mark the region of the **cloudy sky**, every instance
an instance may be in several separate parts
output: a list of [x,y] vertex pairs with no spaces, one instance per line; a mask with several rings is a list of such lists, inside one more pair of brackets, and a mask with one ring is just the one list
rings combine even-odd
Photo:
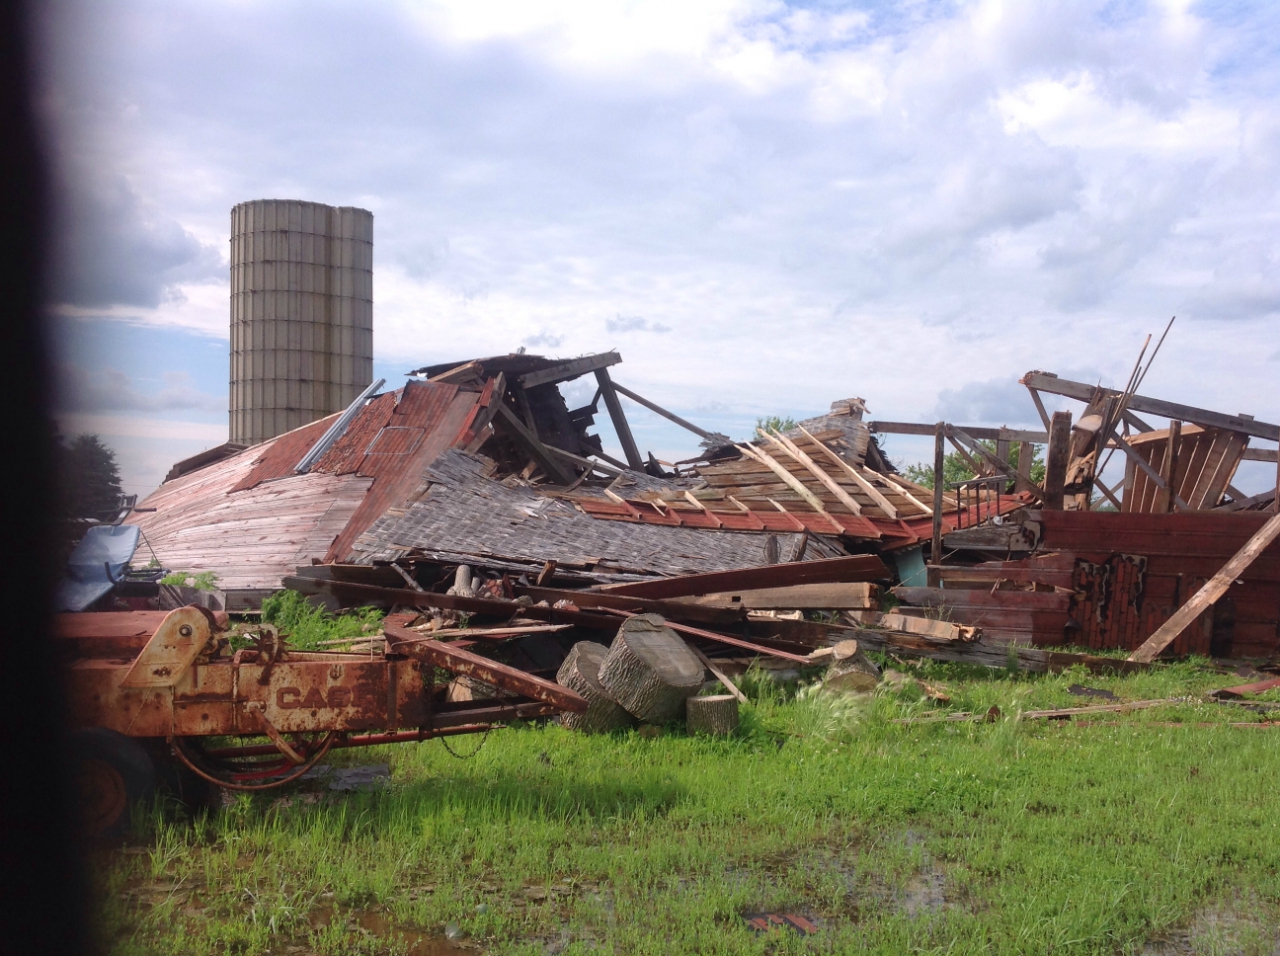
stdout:
[[[226,439],[229,208],[249,198],[295,198],[368,208],[375,214],[375,371],[397,385],[414,366],[518,349],[567,356],[614,347],[625,357],[617,379],[691,419],[743,438],[759,414],[815,415],[836,398],[863,396],[874,418],[1020,426],[1039,420],[1017,378],[1032,368],[1122,386],[1144,337],[1179,316],[1142,392],[1271,421],[1280,420],[1280,6],[1261,2],[875,2],[474,0],[407,2],[116,0],[112,3],[48,4],[42,98],[62,190],[60,263],[52,290],[60,348],[59,414],[65,431],[97,431],[118,453],[128,491],[149,492],[174,460]],[[692,438],[635,408],[640,442],[662,457],[685,456]],[[889,454],[910,462],[929,450],[893,437]],[[1258,465],[1236,482],[1257,491],[1274,477]]]

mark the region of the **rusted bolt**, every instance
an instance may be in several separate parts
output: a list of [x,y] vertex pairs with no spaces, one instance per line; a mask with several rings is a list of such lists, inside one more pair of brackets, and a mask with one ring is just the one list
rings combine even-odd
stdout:
[[180,626],[179,630],[179,634],[184,637],[191,637],[193,633],[193,628],[189,625],[185,624]]

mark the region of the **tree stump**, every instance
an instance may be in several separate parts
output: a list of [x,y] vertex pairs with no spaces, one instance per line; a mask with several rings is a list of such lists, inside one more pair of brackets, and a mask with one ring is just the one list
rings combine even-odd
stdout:
[[868,693],[874,690],[881,680],[881,673],[878,667],[859,649],[856,641],[844,641],[834,646],[832,657],[834,658],[823,679],[823,689],[836,692],[857,693]]
[[612,699],[601,685],[599,679],[599,669],[609,650],[603,645],[592,642],[580,642],[574,645],[557,673],[557,683],[574,691],[588,701],[588,710],[583,713],[562,712],[559,719],[564,727],[589,733],[608,731],[633,725],[636,721],[627,711]]
[[727,735],[733,732],[739,725],[739,711],[737,699],[731,695],[716,695],[712,696],[689,697],[686,701],[687,713],[687,727],[690,733],[698,734]]
[[655,614],[642,614],[627,619],[618,632],[600,669],[599,680],[607,694],[643,723],[662,724],[678,716],[684,708],[684,700],[701,690],[705,668],[681,637],[665,625],[663,618]]

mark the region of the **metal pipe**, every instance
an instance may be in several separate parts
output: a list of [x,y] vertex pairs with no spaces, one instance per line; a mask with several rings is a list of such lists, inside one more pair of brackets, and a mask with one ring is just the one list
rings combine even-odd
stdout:
[[367,387],[348,407],[303,457],[294,468],[296,474],[306,474],[335,441],[344,434],[346,429],[368,399],[385,384],[386,379],[379,379]]
[[[438,737],[483,732],[493,729],[496,725],[485,723],[464,725],[430,731],[424,729],[399,732],[375,733],[339,738],[333,742],[330,749],[361,747],[406,742],[419,742]],[[280,753],[274,745],[249,745],[214,749],[205,752],[211,757],[226,759],[241,757],[268,756]]]

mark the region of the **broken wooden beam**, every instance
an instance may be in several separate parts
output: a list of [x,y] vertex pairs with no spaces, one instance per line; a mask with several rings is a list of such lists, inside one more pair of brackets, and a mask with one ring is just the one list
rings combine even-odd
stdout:
[[889,570],[877,555],[854,555],[849,556],[671,577],[659,580],[602,586],[588,593],[622,594],[653,599],[664,599],[720,592],[741,588],[745,589],[790,586],[802,584],[885,580],[890,577]]
[[1135,651],[1129,657],[1130,661],[1150,662],[1175,640],[1205,609],[1221,598],[1235,581],[1280,534],[1280,514],[1276,514],[1208,581]]
[[661,416],[705,439],[712,438],[712,433],[708,432],[628,389],[614,381],[613,386],[616,391],[630,398],[634,401]]
[[1050,438],[1046,455],[1046,470],[1043,493],[1043,507],[1049,510],[1062,510],[1064,505],[1064,490],[1071,443],[1071,414],[1067,412],[1053,412],[1050,430]]
[[[1222,428],[1273,441],[1280,441],[1280,426],[1258,421],[1249,416],[1225,414],[1134,394],[1130,397],[1126,407],[1131,410],[1210,427]],[[1088,402],[1094,393],[1095,386],[1061,379],[1057,375],[1036,370],[1028,373],[1020,381],[1029,388]]]
[[509,426],[517,439],[534,458],[537,463],[548,475],[564,484],[570,483],[575,476],[559,463],[537,436],[533,435],[516,414],[503,402],[498,403],[498,412]]
[[519,377],[518,382],[523,388],[528,389],[541,385],[566,381],[588,373],[598,371],[621,362],[621,356],[615,350],[566,361],[543,369],[525,374]]
[[736,607],[751,610],[783,610],[806,609],[839,610],[878,608],[879,592],[877,585],[865,582],[808,584],[785,587],[716,592],[708,594],[675,599],[676,603],[716,607]]
[[589,703],[576,692],[547,680],[431,638],[424,639],[418,633],[396,625],[385,625],[384,630],[390,650],[434,665],[457,675],[473,678],[520,695],[551,704],[560,709],[584,714]]
[[640,454],[611,378],[606,368],[601,367],[594,371],[604,401],[628,465],[633,470],[644,471],[644,460]]

